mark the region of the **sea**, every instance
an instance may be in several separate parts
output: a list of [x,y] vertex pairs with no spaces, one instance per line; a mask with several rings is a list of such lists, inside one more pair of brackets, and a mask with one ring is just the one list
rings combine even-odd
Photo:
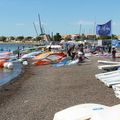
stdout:
[[[0,69],[0,86],[2,86],[6,84],[15,78],[19,75],[21,74],[23,67],[21,63],[17,62],[15,63],[14,64],[14,68],[10,70],[9,69],[1,68]],[[27,44],[0,44],[0,53],[4,51],[12,51],[10,52],[17,50],[19,46],[19,49],[24,49],[22,48],[26,49],[24,48],[30,48],[34,46],[35,45]]]

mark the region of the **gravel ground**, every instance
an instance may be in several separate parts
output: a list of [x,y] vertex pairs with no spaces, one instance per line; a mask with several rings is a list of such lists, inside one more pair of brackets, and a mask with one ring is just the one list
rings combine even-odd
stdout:
[[5,86],[0,90],[0,120],[52,120],[54,116],[55,113],[61,110],[74,105],[86,103],[93,103],[102,104],[110,106],[120,103],[120,100],[116,98],[112,89],[105,86],[105,85],[95,78],[95,74],[103,72],[103,71],[97,69],[97,65],[98,65],[97,61],[98,57],[92,57],[91,60],[86,62],[79,65],[73,65],[64,67],[56,68],[51,67],[50,65],[46,66],[30,66],[26,68],[26,72],[16,80]]

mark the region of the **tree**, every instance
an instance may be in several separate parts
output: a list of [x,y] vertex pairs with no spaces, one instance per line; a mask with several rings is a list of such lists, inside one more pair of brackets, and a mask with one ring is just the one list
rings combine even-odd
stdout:
[[99,36],[98,39],[106,40],[107,39],[111,39],[111,36]]
[[110,38],[114,39],[118,39],[116,35],[112,34],[112,38],[111,36],[100,36],[96,38],[99,39],[103,39],[101,40],[112,39]]
[[24,38],[25,41],[29,41],[34,37],[28,36]]
[[117,35],[112,34],[112,39],[118,39]]
[[82,34],[81,36],[81,40],[85,40],[86,38],[85,34]]
[[42,39],[42,37],[40,36],[38,36],[34,39],[37,41],[41,41]]
[[12,36],[9,37],[10,40],[14,40],[16,38]]
[[6,42],[6,37],[4,36],[0,36],[0,41],[5,42]]
[[62,38],[60,34],[58,33],[57,32],[55,36],[54,34],[54,40],[57,41],[61,41]]
[[21,41],[24,39],[24,36],[18,36],[16,39],[16,40]]

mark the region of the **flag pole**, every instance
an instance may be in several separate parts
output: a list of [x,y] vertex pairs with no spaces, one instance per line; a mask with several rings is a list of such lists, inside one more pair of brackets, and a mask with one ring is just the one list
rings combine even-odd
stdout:
[[80,39],[81,41],[81,29],[82,25],[80,23],[79,27],[79,31]]
[[112,35],[113,29],[112,31],[113,28],[112,23],[112,19],[111,22],[111,46],[112,44]]
[[95,44],[96,32],[96,22],[94,22],[94,29],[93,30],[94,40],[93,44]]

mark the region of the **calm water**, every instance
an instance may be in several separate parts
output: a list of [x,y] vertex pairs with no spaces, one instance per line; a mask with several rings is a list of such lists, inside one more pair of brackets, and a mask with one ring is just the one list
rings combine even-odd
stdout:
[[22,67],[21,63],[14,63],[14,67],[13,70],[5,69],[6,68],[0,69],[0,86],[4,85],[5,84],[11,80],[17,77],[22,71]]
[[18,47],[21,49],[29,47],[32,47],[34,45],[30,45],[20,44],[0,44],[0,51],[13,51],[18,49]]
[[[22,70],[22,66],[21,63],[14,63],[14,67],[13,70],[3,69],[0,68],[0,86],[4,85],[5,84],[16,77],[20,74]],[[18,44],[0,44],[0,52],[5,51],[13,51],[18,49],[18,47],[21,49],[31,47],[34,45],[30,45]]]

